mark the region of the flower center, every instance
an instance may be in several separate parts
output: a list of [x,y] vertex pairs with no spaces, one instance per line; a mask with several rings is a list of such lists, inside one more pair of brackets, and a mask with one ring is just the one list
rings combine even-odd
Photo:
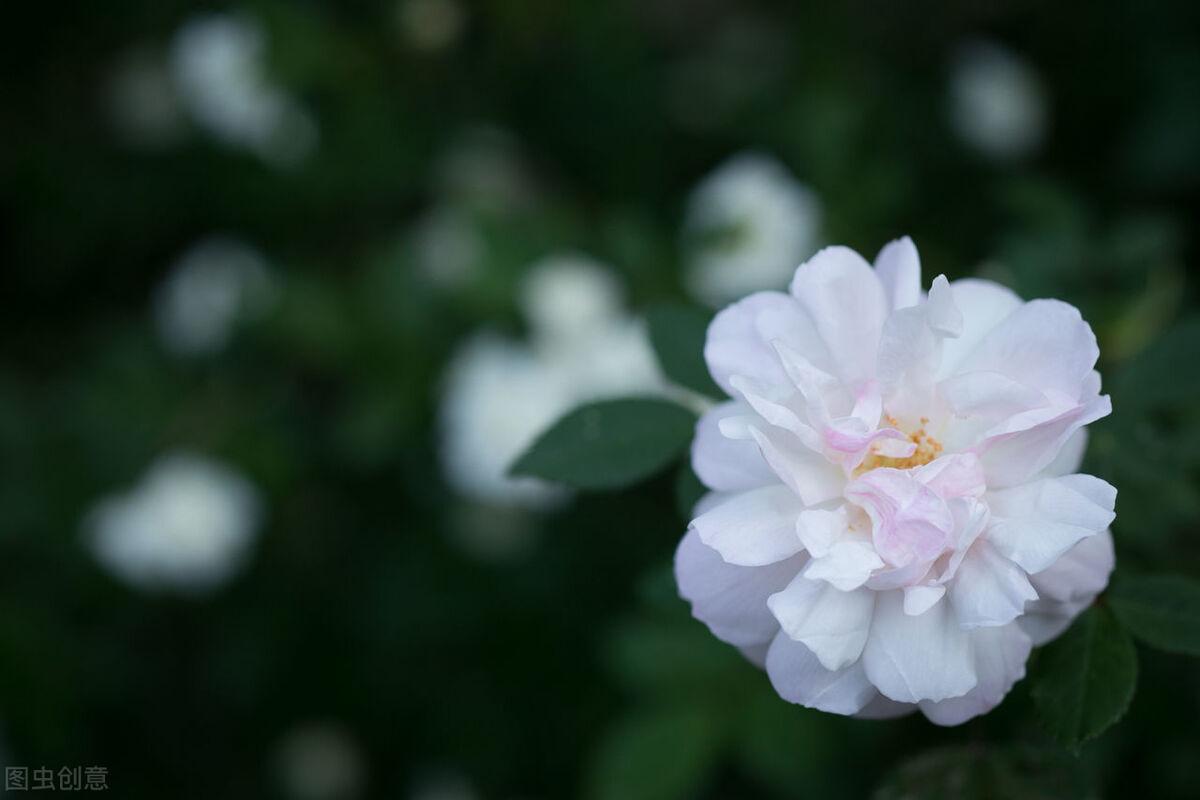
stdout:
[[[925,432],[925,426],[930,422],[927,417],[920,418],[921,428],[907,436],[916,448],[912,455],[901,458],[884,456],[877,452],[877,445],[872,445],[866,456],[853,473],[856,477],[873,469],[885,467],[899,469],[909,469],[925,465],[936,459],[942,453],[943,445]],[[900,430],[899,422],[890,415],[884,414],[884,420],[889,426]]]

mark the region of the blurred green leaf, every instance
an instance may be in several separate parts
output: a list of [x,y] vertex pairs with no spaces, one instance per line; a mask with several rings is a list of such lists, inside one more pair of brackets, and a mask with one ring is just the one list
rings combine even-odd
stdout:
[[610,489],[628,486],[657,472],[678,456],[692,438],[696,418],[691,412],[674,403],[656,399],[619,399],[588,404],[567,414],[538,439],[527,452],[516,461],[510,471],[514,475],[525,475],[563,483],[581,489]]
[[1149,576],[1122,576],[1115,582],[1107,594],[1108,601],[1115,614],[1134,636],[1150,645],[1165,651],[1200,656],[1200,582],[1180,576],[1163,575]]
[[710,313],[693,307],[680,305],[662,305],[650,309],[647,314],[650,337],[663,372],[674,382],[684,387],[711,397],[723,397],[722,393],[710,376],[703,353],[708,327],[712,317]]
[[636,713],[620,720],[599,745],[587,782],[585,796],[597,800],[676,800],[693,797],[704,783],[714,764],[714,757],[721,744],[720,726],[701,708],[679,706]]
[[1112,390],[1114,407],[1127,414],[1134,412],[1169,406],[1191,405],[1200,391],[1200,371],[1192,368],[1196,353],[1200,351],[1200,316],[1193,315],[1181,321],[1148,346],[1115,377]]
[[1102,607],[1092,607],[1083,613],[1060,639],[1044,648],[1039,657],[1032,683],[1031,694],[1041,720],[1050,733],[1064,745],[1075,748],[1106,730],[1124,714],[1134,694],[1137,676],[1137,654],[1129,635],[1108,610]]
[[940,748],[923,753],[903,763],[889,774],[873,795],[875,800],[1054,800],[1058,798],[1088,796],[1074,760],[1032,748],[998,748],[976,745]]

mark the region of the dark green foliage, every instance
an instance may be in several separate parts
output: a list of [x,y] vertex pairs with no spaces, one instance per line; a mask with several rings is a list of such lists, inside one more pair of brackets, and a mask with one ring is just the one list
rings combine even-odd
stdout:
[[529,476],[562,483],[575,488],[596,490],[621,488],[651,476],[677,458],[691,440],[695,423],[695,415],[672,402],[650,399],[624,399],[598,402],[581,407],[567,414],[540,437],[512,466],[511,473],[517,476]]

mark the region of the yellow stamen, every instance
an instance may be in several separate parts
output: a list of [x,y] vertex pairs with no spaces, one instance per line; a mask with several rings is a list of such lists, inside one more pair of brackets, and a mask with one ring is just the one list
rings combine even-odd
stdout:
[[[930,421],[923,416],[920,420],[922,427],[907,437],[917,447],[912,455],[902,458],[882,456],[876,450],[876,445],[873,445],[865,458],[852,474],[857,476],[874,469],[884,467],[899,469],[910,469],[928,464],[939,456],[944,446],[926,433],[924,426]],[[899,429],[899,422],[889,415],[885,415],[884,420],[891,427]]]

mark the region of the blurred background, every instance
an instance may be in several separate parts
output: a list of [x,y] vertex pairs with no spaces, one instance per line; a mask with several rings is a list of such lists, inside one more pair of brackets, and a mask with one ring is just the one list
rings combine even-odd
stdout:
[[1076,756],[1052,745],[1036,725],[1023,684],[993,713],[960,729],[836,718],[783,703],[762,675],[693,620],[675,592],[670,565],[696,486],[682,465],[634,491],[586,496],[504,476],[506,464],[563,411],[598,396],[671,393],[647,344],[641,313],[660,301],[712,308],[755,289],[783,287],[794,267],[826,242],[851,244],[869,257],[893,237],[913,235],[929,278],[978,275],[1078,305],[1097,331],[1114,415],[1094,426],[1087,468],[1120,487],[1116,540],[1121,568],[1200,574],[1200,371],[1196,265],[1200,259],[1200,5],[1185,2],[832,4],[381,0],[214,3],[112,1],[14,5],[4,27],[0,164],[0,761],[29,769],[102,766],[113,797],[473,800],[487,798],[742,798],[1196,796],[1200,676],[1187,660],[1142,649],[1139,693],[1126,720]]

